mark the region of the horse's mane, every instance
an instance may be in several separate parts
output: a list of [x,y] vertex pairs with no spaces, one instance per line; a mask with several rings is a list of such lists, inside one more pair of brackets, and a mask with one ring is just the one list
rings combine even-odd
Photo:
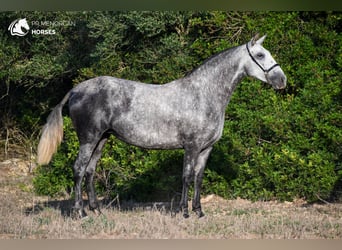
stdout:
[[191,75],[204,65],[210,62],[210,61],[214,61],[217,58],[222,56],[222,54],[226,54],[230,53],[235,50],[238,46],[234,46],[226,49],[222,51],[212,55],[203,61],[201,64],[194,68],[190,71],[186,73],[184,77],[187,77]]

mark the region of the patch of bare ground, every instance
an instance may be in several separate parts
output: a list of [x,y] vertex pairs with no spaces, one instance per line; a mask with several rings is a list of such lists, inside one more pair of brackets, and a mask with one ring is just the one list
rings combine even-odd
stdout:
[[[199,219],[193,213],[189,219],[184,219],[181,214],[171,215],[168,203],[130,204],[102,208],[102,214],[98,216],[88,211],[88,217],[81,220],[72,219],[68,212],[72,202],[64,199],[51,200],[46,197],[39,197],[33,194],[31,182],[32,177],[29,173],[30,163],[0,163],[0,238],[21,238],[40,239],[44,238],[65,239],[95,238],[106,239],[135,239],[139,238],[148,239],[264,239],[342,239],[342,204],[308,204],[301,199],[294,202],[252,202],[244,199],[226,200],[215,195],[206,196],[202,200],[202,205],[206,216]],[[18,166],[22,169],[27,169],[20,172]]]

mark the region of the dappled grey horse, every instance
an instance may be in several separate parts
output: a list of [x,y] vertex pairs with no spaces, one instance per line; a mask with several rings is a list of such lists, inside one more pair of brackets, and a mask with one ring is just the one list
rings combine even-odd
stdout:
[[105,143],[110,134],[114,134],[118,138],[130,144],[149,149],[184,149],[183,184],[180,206],[184,217],[188,217],[188,192],[190,184],[194,180],[194,196],[192,202],[193,211],[200,217],[204,215],[201,208],[200,199],[200,193],[204,169],[209,155],[215,142],[219,140],[222,134],[224,123],[225,111],[231,96],[238,83],[246,76],[251,76],[270,84],[276,89],[286,88],[286,76],[267,50],[262,47],[265,36],[261,37],[255,36],[246,44],[228,49],[209,58],[201,65],[184,77],[163,85],[156,85],[148,84],[106,76],[97,77],[80,83],[67,93],[63,100],[55,107],[47,119],[47,123],[44,127],[38,147],[38,156],[37,160],[39,164],[47,164],[51,159],[62,139],[63,133],[62,107],[68,100],[71,119],[76,130],[80,145],[79,153],[73,167],[75,187],[75,203],[74,208],[80,217],[84,214],[81,186],[82,180],[85,175],[90,210],[97,211],[98,207],[93,181],[95,169]]

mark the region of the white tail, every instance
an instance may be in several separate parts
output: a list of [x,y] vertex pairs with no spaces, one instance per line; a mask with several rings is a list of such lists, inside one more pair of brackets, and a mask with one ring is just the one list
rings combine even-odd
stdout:
[[48,164],[51,160],[53,154],[55,153],[63,138],[63,125],[62,110],[63,106],[69,98],[69,92],[64,98],[60,104],[56,106],[47,118],[47,122],[43,128],[37,151],[38,151],[37,156],[37,163],[41,165]]

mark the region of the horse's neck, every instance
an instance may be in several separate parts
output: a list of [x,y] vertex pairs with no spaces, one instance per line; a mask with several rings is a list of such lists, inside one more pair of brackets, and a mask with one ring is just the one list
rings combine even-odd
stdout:
[[190,76],[192,84],[197,85],[198,88],[201,89],[210,95],[215,101],[219,101],[222,105],[225,108],[228,103],[233,92],[238,84],[246,75],[246,74],[243,68],[242,56],[241,55],[243,47],[239,46],[230,50],[225,51],[210,59],[202,65],[192,72]]

